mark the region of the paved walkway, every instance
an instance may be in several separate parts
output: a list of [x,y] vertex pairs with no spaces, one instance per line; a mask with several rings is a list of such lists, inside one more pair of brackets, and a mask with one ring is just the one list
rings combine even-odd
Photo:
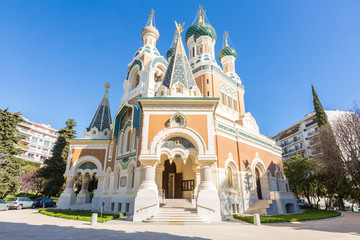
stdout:
[[264,239],[269,240],[274,239],[278,240],[285,239],[294,240],[299,239],[303,240],[322,239],[330,240],[335,239],[360,239],[360,213],[344,213],[344,217],[334,219],[301,223],[277,224],[270,224],[258,226],[240,222],[224,222],[216,224],[201,224],[179,225],[134,223],[124,221],[116,220],[94,226],[90,226],[88,222],[69,220],[51,217],[40,214],[35,210],[29,209],[13,210],[0,212],[0,239],[49,239],[53,240],[60,239],[84,239],[88,240],[99,239],[143,239],[150,240],[154,239],[158,240],[165,239],[179,240],[188,239],[200,240],[211,239],[252,239],[250,240]]

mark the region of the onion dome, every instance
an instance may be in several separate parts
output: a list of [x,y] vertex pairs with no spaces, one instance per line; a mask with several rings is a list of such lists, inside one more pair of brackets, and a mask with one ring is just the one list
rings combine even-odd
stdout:
[[236,58],[237,58],[237,53],[235,49],[228,46],[225,46],[219,53],[218,57],[221,62],[221,59],[226,56],[232,56]]
[[168,60],[173,54],[175,46],[173,47],[168,50],[166,56]]
[[194,33],[194,40],[196,41],[197,38],[201,36],[209,36],[216,41],[217,37],[217,34],[214,28],[211,24],[205,22],[203,23],[202,23]]
[[195,32],[202,24],[201,22],[198,22],[194,24],[189,27],[186,32],[185,37],[185,42],[186,44],[188,40]]
[[147,34],[152,34],[156,36],[156,41],[159,37],[159,32],[154,26],[150,25],[149,25],[147,26],[146,26],[142,29],[141,34],[142,38]]

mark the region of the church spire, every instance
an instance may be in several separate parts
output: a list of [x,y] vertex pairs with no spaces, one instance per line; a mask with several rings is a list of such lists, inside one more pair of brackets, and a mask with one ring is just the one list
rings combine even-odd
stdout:
[[182,42],[181,33],[183,30],[184,22],[182,25],[175,22],[177,28],[175,32],[175,44],[173,52],[169,60],[169,65],[166,71],[164,80],[163,85],[168,88],[172,88],[172,85],[178,82],[186,88],[191,88],[197,85],[196,84],[194,78],[190,69],[191,69],[187,59],[186,53]]
[[89,126],[86,130],[89,131],[96,127],[97,131],[102,132],[107,129],[110,130],[110,126],[112,122],[111,117],[109,102],[108,95],[108,88],[110,88],[110,84],[108,82],[104,84],[104,85],[106,89],[103,97],[92,120]]

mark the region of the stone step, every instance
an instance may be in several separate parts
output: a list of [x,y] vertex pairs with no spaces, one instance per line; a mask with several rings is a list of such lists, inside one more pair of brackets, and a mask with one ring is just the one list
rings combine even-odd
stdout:
[[272,202],[271,200],[256,200],[247,210],[245,213],[248,214],[254,214],[256,213],[262,215],[266,215],[267,213],[267,209],[271,207],[270,206]]

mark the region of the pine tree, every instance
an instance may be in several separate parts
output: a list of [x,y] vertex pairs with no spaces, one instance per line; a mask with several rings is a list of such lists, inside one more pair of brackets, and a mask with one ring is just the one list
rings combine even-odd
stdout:
[[56,195],[62,191],[65,182],[64,175],[66,168],[66,164],[69,152],[69,144],[65,139],[71,139],[75,137],[76,132],[73,128],[77,125],[73,118],[66,121],[66,126],[58,131],[59,136],[54,146],[53,151],[53,156],[44,162],[45,166],[40,169],[40,175],[46,179],[46,185],[44,189],[43,193],[48,196],[52,196]]
[[16,128],[17,124],[23,121],[20,113],[14,113],[8,112],[8,108],[4,110],[0,109],[0,198],[3,198],[16,189],[19,184],[19,178],[22,171],[22,159],[14,157],[20,153],[20,149],[18,147],[19,142],[24,138],[19,135]]
[[317,94],[315,90],[313,85],[312,84],[313,101],[315,113],[316,113],[317,123],[319,127],[319,128],[324,125],[327,125],[328,123],[328,119],[326,114],[321,103]]

